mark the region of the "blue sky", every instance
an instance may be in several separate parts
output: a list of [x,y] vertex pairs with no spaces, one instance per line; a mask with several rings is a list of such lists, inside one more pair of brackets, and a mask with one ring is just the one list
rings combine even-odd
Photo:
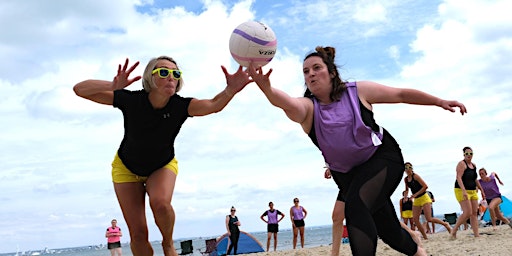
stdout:
[[[129,236],[111,185],[110,164],[123,135],[122,116],[120,110],[86,101],[74,95],[72,85],[89,78],[110,80],[126,57],[142,62],[134,72],[139,75],[150,58],[162,55],[174,56],[184,73],[186,84],[179,95],[210,99],[225,87],[225,82],[220,66],[225,65],[232,73],[238,67],[229,54],[228,42],[231,31],[239,24],[248,20],[259,20],[270,26],[278,38],[277,55],[265,68],[273,68],[272,84],[294,96],[301,96],[304,90],[301,70],[303,57],[317,45],[336,47],[342,78],[353,81],[370,80],[391,86],[416,88],[446,99],[456,99],[466,104],[469,114],[462,116],[436,108],[399,104],[374,106],[375,117],[378,123],[389,130],[401,145],[405,158],[425,180],[436,197],[433,210],[438,214],[460,210],[453,193],[456,163],[462,159],[463,146],[473,146],[476,165],[498,173],[506,185],[501,187],[502,194],[512,197],[512,178],[509,174],[512,109],[510,77],[512,52],[512,2],[503,0],[441,1],[271,1],[163,1],[138,0],[112,1],[77,1],[70,4],[64,1],[0,1],[0,57],[0,110],[3,125],[0,135],[0,203],[0,252],[88,245],[105,243],[104,232],[113,217],[125,231],[124,242]],[[295,196],[309,212],[307,226],[328,225],[337,191],[334,182],[323,178],[323,160],[320,153],[297,124],[288,120],[282,111],[270,105],[253,83],[245,89],[219,114],[188,119],[176,141],[176,152],[180,170],[173,200],[176,215],[175,238],[222,235],[225,231],[224,219],[232,205],[236,206],[244,231],[263,231],[266,227],[259,217],[270,201],[287,214]],[[150,239],[159,240],[160,236],[149,212]],[[396,204],[403,188],[402,183],[391,200]],[[280,227],[288,229],[291,225],[287,217]],[[142,84],[136,83],[128,88],[137,91]]]

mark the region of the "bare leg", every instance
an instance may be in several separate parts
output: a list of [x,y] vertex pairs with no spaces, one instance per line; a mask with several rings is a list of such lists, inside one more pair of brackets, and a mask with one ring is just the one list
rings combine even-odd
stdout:
[[274,233],[274,251],[276,251],[277,247],[277,241],[278,241],[277,237],[277,233],[278,232]]
[[296,249],[297,240],[298,232],[299,228],[295,227],[293,229],[293,249]]
[[133,256],[144,256],[153,255],[153,250],[148,240],[148,231],[145,213],[145,197],[146,191],[143,183],[135,182],[131,182],[127,183],[114,183],[114,189],[118,199],[122,212],[130,233],[130,246]]
[[[451,227],[448,222],[443,222],[443,221],[437,218],[432,217],[431,209],[432,211],[431,205],[430,203],[423,205],[423,210],[425,215],[427,226],[430,221],[432,223],[432,227],[434,227],[434,223],[437,223],[443,225],[450,234],[451,232]],[[434,233],[434,231],[431,232]]]
[[425,231],[424,227],[420,221],[421,207],[419,206],[413,206],[413,218],[415,225],[421,233],[424,239],[428,239],[427,235]]
[[470,223],[473,231],[474,237],[479,237],[479,232],[478,215],[478,201],[476,200],[470,200],[471,208]]
[[334,207],[332,215],[332,219],[333,223],[332,228],[332,245],[331,256],[339,256],[340,249],[342,236],[343,234],[343,221],[345,217],[344,211],[345,209],[345,203],[341,201],[336,201]]
[[176,180],[176,174],[168,169],[162,168],[153,173],[148,179],[146,183],[146,186],[149,197],[149,201],[155,220],[155,222],[161,232],[162,238],[162,247],[165,256],[178,256],[178,255],[175,249],[172,237],[175,220],[175,213],[171,204],[174,189]]
[[472,225],[473,232],[475,237],[479,237],[478,228],[477,218],[476,216],[478,205],[478,204],[477,200],[464,200],[460,202],[459,202],[462,209],[463,213],[459,216],[455,225],[452,229],[451,235],[453,239],[455,239],[458,228],[462,225],[467,225],[467,219],[469,218]]
[[305,227],[301,227],[299,228],[301,239],[301,248],[304,248],[304,237]]
[[266,251],[268,252],[269,250],[271,238],[271,234],[272,234],[271,232],[267,232],[267,244]]

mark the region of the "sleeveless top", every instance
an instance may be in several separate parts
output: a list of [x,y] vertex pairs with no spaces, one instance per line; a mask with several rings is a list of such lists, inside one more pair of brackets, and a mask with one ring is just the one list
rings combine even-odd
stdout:
[[232,217],[231,215],[228,215],[229,219],[228,225],[230,232],[238,232],[239,230],[238,225],[237,225],[233,223],[238,221],[238,220],[237,216]]
[[[470,168],[465,160],[464,161],[465,165],[466,163],[466,169],[465,169],[461,179],[466,190],[476,190],[477,186],[476,184],[477,174],[476,169],[476,165],[473,164],[473,168]],[[460,188],[460,187],[458,183],[456,179],[455,181],[455,188]]]
[[[416,193],[422,189],[423,187],[419,182],[414,179],[414,174],[413,172],[411,179],[411,181],[408,181],[408,177],[405,178],[405,181],[407,185],[411,190],[413,194]],[[418,198],[424,195],[427,192],[423,192],[415,197],[416,198]]]
[[[363,163],[371,157],[382,143],[383,133],[382,127],[378,126],[373,119],[373,113],[363,106],[364,109],[371,114],[370,118],[363,121],[362,104],[359,99],[355,82],[346,83],[347,88],[339,100],[326,105],[320,104],[315,97],[312,99],[314,104],[314,118],[312,128],[314,134],[316,138],[316,144],[321,151],[327,166],[333,171],[347,173],[354,167]],[[310,138],[315,142],[312,136],[310,131]]]
[[[120,236],[111,236],[107,237],[107,243],[112,243],[119,242],[120,240]],[[111,227],[107,228],[107,232],[110,233],[116,233],[116,234],[120,233],[121,229],[117,226],[114,228]]]
[[264,214],[265,217],[266,215],[268,219],[267,222],[269,224],[278,224],[278,214],[280,213],[279,210],[274,209],[273,211],[267,210]]
[[304,219],[303,211],[303,207],[301,205],[298,209],[294,206],[292,207],[293,211],[293,217],[294,215],[293,219],[296,220],[300,220]]
[[500,192],[497,184],[494,175],[490,175],[490,180],[486,182],[481,179],[479,179],[480,184],[486,196],[486,199],[492,199],[496,198],[501,197],[501,193]]
[[402,199],[402,211],[412,210],[413,205],[413,201],[411,200]]

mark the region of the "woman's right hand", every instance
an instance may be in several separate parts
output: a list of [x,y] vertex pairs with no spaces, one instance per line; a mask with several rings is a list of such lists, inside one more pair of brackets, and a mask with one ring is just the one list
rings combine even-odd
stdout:
[[129,78],[130,75],[133,70],[139,65],[139,61],[138,61],[129,68],[128,67],[129,60],[127,57],[124,64],[121,68],[121,64],[118,65],[118,70],[117,74],[114,78],[112,84],[112,91],[123,89],[132,84],[132,83],[141,79],[141,75],[134,78],[130,79]]
[[249,67],[247,68],[250,76],[251,76],[253,80],[259,87],[263,92],[265,89],[270,87],[270,81],[269,77],[273,70],[271,68],[265,75],[263,72],[262,67],[257,67],[257,68],[251,63]]

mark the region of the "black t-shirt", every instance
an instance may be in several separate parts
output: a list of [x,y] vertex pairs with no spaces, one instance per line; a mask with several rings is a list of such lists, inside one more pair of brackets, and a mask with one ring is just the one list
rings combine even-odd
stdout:
[[114,91],[114,99],[113,106],[121,110],[124,117],[124,136],[118,151],[118,155],[128,169],[135,174],[141,176],[148,176],[153,172],[169,163],[175,157],[174,142],[176,137],[182,125],[189,116],[188,107],[192,98],[184,98],[176,94],[172,96],[166,106],[161,109],[154,109],[149,100],[148,93],[143,90],[133,91],[123,89]]

